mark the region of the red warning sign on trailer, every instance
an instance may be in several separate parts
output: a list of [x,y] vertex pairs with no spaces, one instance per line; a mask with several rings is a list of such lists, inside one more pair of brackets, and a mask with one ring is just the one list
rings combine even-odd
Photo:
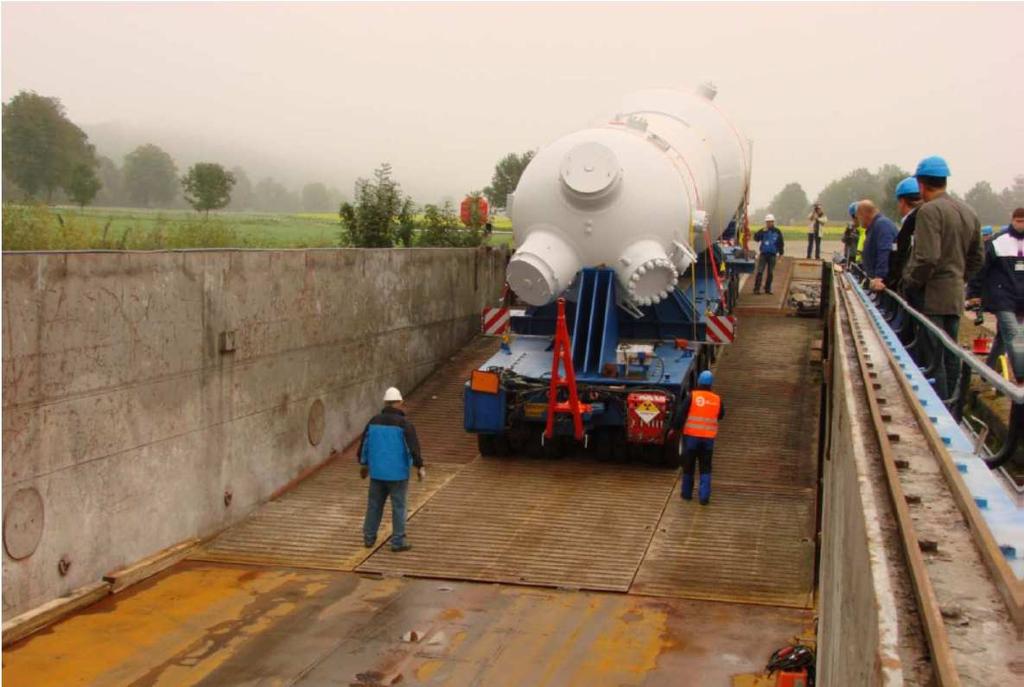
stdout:
[[729,344],[733,342],[735,337],[735,316],[730,316],[708,315],[706,325],[706,338],[709,343],[720,344]]
[[483,335],[498,336],[503,334],[509,329],[510,321],[510,313],[508,308],[484,308],[481,318],[482,328]]
[[627,400],[627,440],[631,443],[648,443],[659,444],[663,443],[666,417],[667,398],[664,394],[656,393],[635,392],[628,395]]

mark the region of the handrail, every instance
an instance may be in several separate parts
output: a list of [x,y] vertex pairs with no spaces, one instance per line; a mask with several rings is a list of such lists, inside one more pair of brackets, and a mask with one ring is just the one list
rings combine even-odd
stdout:
[[[942,344],[942,350],[960,359],[960,373],[951,394],[951,398],[941,400],[950,410],[957,422],[962,419],[964,405],[970,384],[970,377],[972,370],[1009,399],[1011,404],[1007,435],[1000,449],[990,457],[982,456],[986,464],[993,469],[1000,467],[1015,453],[1018,442],[1024,440],[1024,386],[1010,382],[994,371],[984,362],[967,352],[943,330],[914,308],[898,294],[886,287],[880,293],[901,309],[916,323],[915,342],[923,329]],[[926,375],[931,373],[938,365],[942,365],[944,355],[937,355],[934,360],[921,360],[918,355],[911,354],[919,364],[923,365]],[[847,265],[851,277],[855,282],[857,277],[869,278],[859,264]],[[895,318],[886,318],[898,333],[905,331],[906,322],[896,325]],[[881,312],[887,313],[881,303],[877,303]]]
[[[958,357],[988,382],[1010,399],[1012,403],[1024,403],[1024,387],[1010,382],[994,371],[972,354],[966,352],[943,330],[914,308],[898,294],[887,287],[881,291],[889,296],[920,324],[937,337],[946,349]],[[854,265],[864,278],[868,277],[859,265]]]

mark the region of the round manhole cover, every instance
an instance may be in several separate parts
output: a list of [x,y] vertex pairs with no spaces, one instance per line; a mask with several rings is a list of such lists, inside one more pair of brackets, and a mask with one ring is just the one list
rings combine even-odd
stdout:
[[44,522],[44,510],[42,498],[36,488],[26,488],[17,491],[10,500],[4,514],[3,532],[5,549],[13,559],[18,560],[26,558],[34,552],[38,545],[42,535]]
[[325,427],[325,412],[323,403],[319,398],[312,403],[309,411],[308,420],[308,438],[312,446],[318,446],[323,438]]

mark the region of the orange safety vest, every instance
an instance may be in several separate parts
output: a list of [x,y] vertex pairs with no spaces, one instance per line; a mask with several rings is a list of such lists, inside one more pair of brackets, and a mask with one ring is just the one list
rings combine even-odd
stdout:
[[709,391],[698,390],[693,392],[688,416],[683,428],[683,435],[711,439],[716,437],[718,429],[718,419],[721,407],[721,400],[718,395]]

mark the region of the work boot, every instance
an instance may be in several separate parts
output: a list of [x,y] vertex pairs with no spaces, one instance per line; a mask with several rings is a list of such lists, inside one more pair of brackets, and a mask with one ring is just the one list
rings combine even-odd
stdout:
[[707,505],[709,501],[711,492],[711,473],[700,473],[699,490],[699,498],[701,505]]
[[412,545],[408,543],[403,543],[398,545],[394,545],[391,547],[391,551],[396,553],[401,552],[407,551],[412,549]]
[[692,500],[692,495],[694,483],[693,475],[684,474],[683,476],[681,488],[681,498],[687,501]]
[[364,540],[364,547],[367,548],[373,548],[376,544],[376,539],[374,539],[371,541]]

